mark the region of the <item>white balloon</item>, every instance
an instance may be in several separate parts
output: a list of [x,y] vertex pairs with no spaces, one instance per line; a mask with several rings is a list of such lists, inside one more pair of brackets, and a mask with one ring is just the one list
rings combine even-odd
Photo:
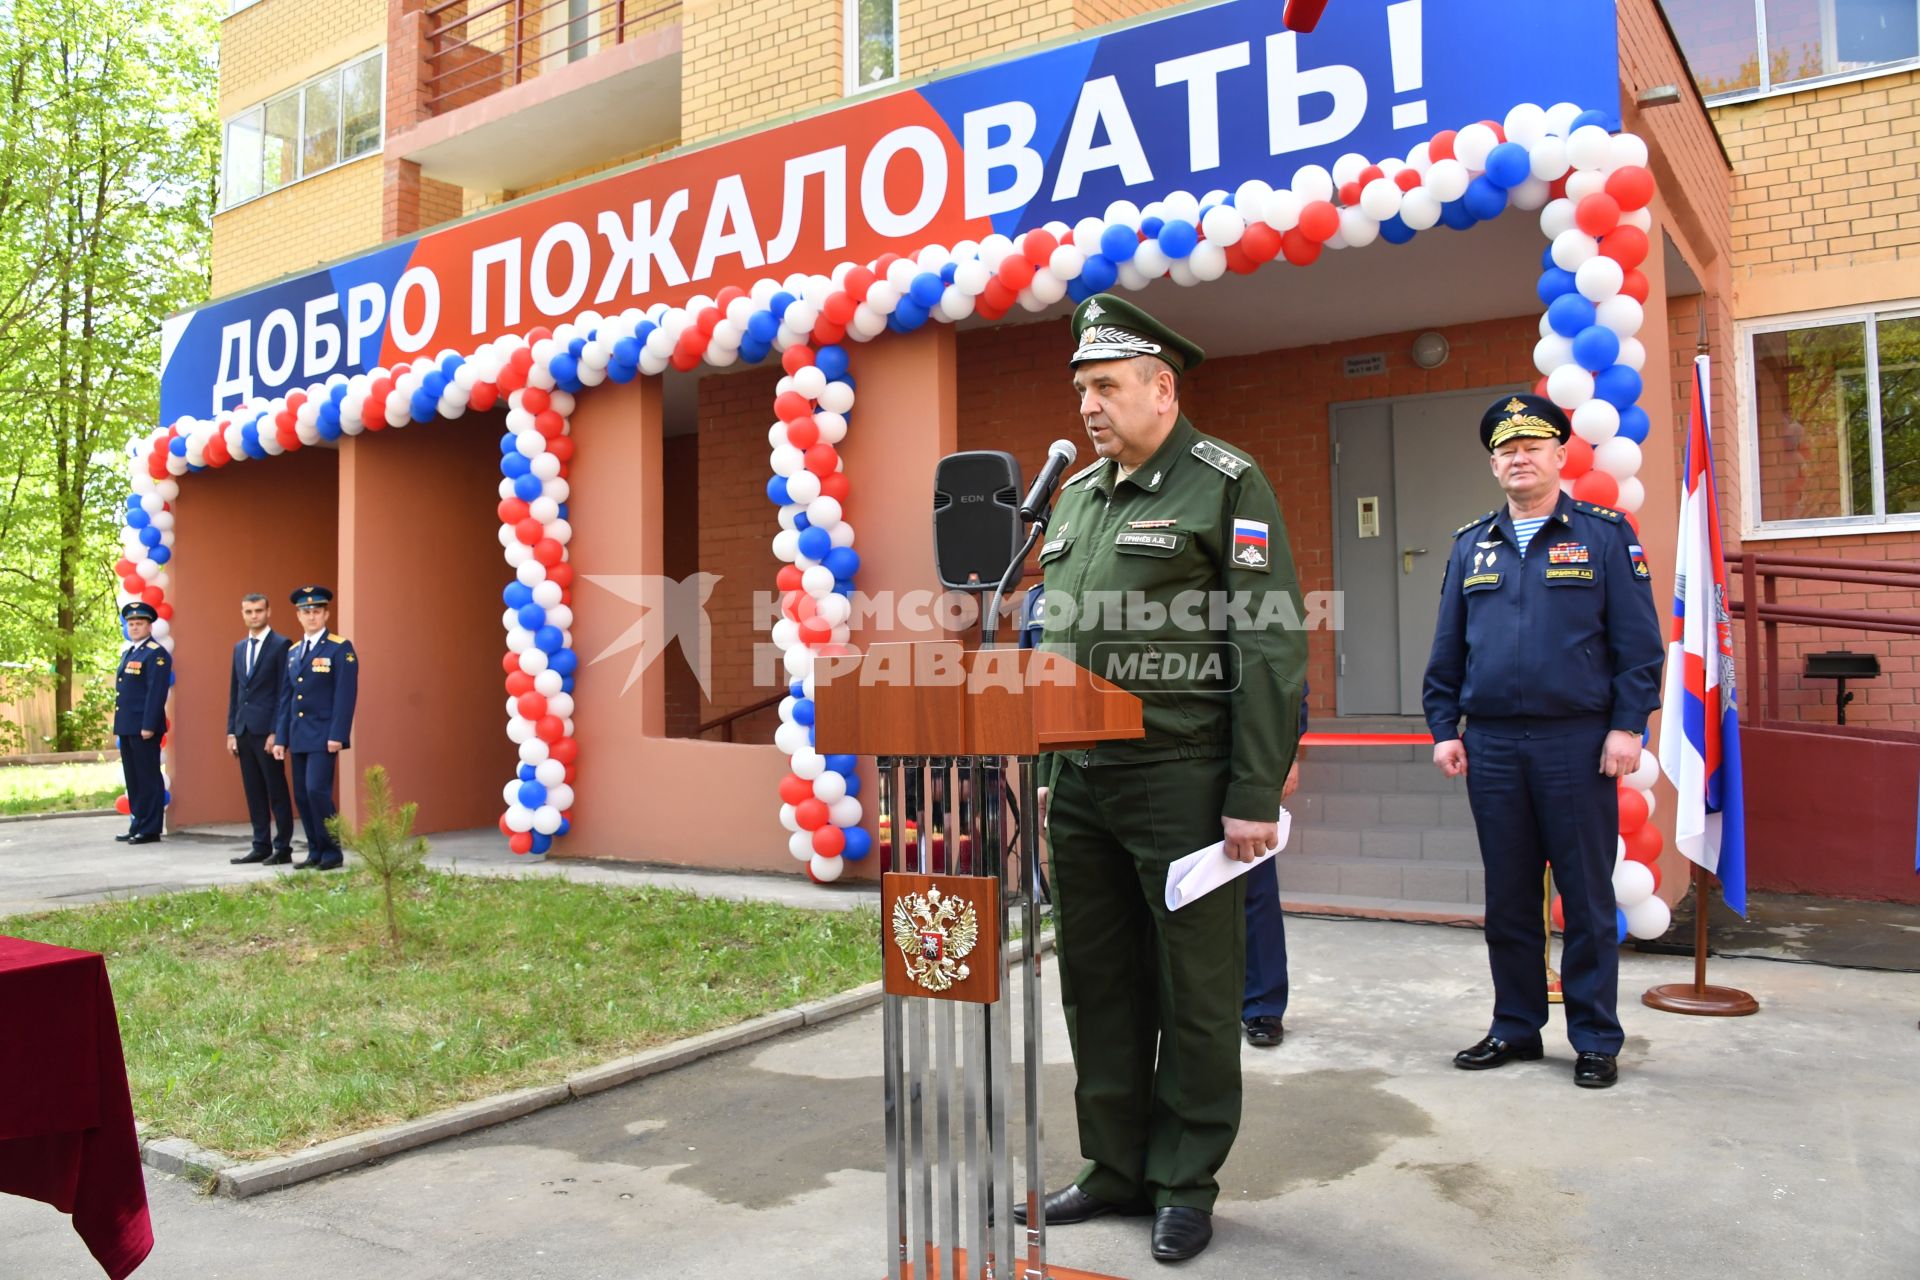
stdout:
[[810,859],[809,868],[814,879],[821,882],[832,882],[840,878],[845,866],[844,859],[838,856],[827,858],[816,854]]
[[1276,190],[1265,199],[1261,207],[1261,217],[1274,230],[1283,232],[1297,227],[1304,200],[1292,190]]
[[[1272,187],[1264,181],[1256,178],[1242,183],[1234,192],[1234,203],[1249,219],[1261,216],[1261,211],[1267,198],[1272,192]],[[1135,225],[1140,220],[1136,217],[1126,221]],[[1109,221],[1113,211],[1109,208]]]
[[1576,168],[1594,170],[1603,169],[1611,153],[1612,136],[1601,126],[1589,124],[1574,131],[1567,141],[1569,159]]
[[1621,341],[1617,364],[1642,372],[1647,362],[1647,353],[1644,345],[1636,338],[1628,338]]
[[1369,166],[1370,161],[1366,156],[1356,152],[1350,152],[1344,154],[1337,159],[1331,170],[1334,182],[1338,188],[1357,181],[1362,171]]
[[1642,481],[1635,477],[1629,477],[1619,481],[1619,493],[1615,504],[1618,509],[1629,514],[1637,513],[1645,502],[1645,490]]
[[1547,109],[1549,135],[1565,136],[1571,129],[1573,121],[1583,114],[1583,108],[1577,104],[1566,102],[1560,102]]
[[1217,280],[1225,275],[1227,268],[1225,251],[1219,245],[1206,241],[1199,243],[1188,257],[1185,264],[1195,279],[1203,282]]
[[783,666],[790,678],[802,679],[813,673],[814,655],[810,650],[802,646],[788,648],[783,655]]
[[836,499],[823,494],[812,501],[806,508],[810,525],[829,530],[843,520],[843,511],[840,502]]
[[809,747],[807,750],[794,752],[790,765],[791,770],[797,777],[810,782],[819,776],[826,768],[825,757]]
[[1492,128],[1482,123],[1475,123],[1457,131],[1453,150],[1457,160],[1473,171],[1484,171],[1487,159],[1493,148],[1499,144],[1499,139]]
[[826,375],[815,365],[807,365],[793,375],[793,389],[808,400],[817,401],[827,383]]
[[517,659],[520,669],[525,673],[535,675],[548,669],[549,663],[548,655],[542,650],[535,648],[519,654]]
[[1646,166],[1650,154],[1647,143],[1635,134],[1622,133],[1611,138],[1606,167],[1610,171],[1625,167]]
[[1625,282],[1624,270],[1616,259],[1602,256],[1594,256],[1583,263],[1576,269],[1576,287],[1583,297],[1598,304],[1618,295]]
[[1052,274],[1064,281],[1076,280],[1083,271],[1087,255],[1083,253],[1074,244],[1064,244],[1057,247],[1049,258],[1048,269]]
[[1598,445],[1614,437],[1619,429],[1619,411],[1612,403],[1597,398],[1589,400],[1577,408],[1572,415],[1573,432],[1591,445]]
[[1557,333],[1553,333],[1541,338],[1534,348],[1533,357],[1535,368],[1543,375],[1550,375],[1555,371],[1573,360],[1573,341]]
[[1555,404],[1565,409],[1576,409],[1591,400],[1594,394],[1594,375],[1578,365],[1569,363],[1553,371],[1548,377],[1548,394]]
[[848,422],[842,412],[823,410],[815,414],[814,418],[819,430],[819,437],[822,442],[836,446],[844,440],[848,430]]
[[1427,173],[1424,186],[1442,203],[1448,203],[1463,197],[1472,177],[1466,166],[1457,159],[1444,159],[1435,162]]
[[819,402],[822,411],[843,415],[852,409],[855,397],[852,386],[842,382],[829,383]]
[[1132,260],[1123,265],[1140,273],[1144,280],[1150,281],[1166,275],[1172,263],[1154,239],[1141,242]]
[[1619,480],[1635,476],[1642,465],[1642,453],[1639,445],[1625,436],[1616,435],[1594,448],[1593,466]]
[[858,797],[844,796],[829,805],[829,816],[834,825],[844,828],[859,825],[863,815],[863,809]]
[[1620,907],[1629,911],[1651,897],[1655,888],[1653,875],[1650,869],[1641,863],[1629,860],[1621,862],[1615,869],[1612,876],[1612,883],[1616,902]]
[[820,496],[820,478],[811,471],[803,470],[787,478],[787,489],[790,500],[797,503],[809,504]]
[[[535,811],[515,803],[506,811],[506,826],[516,833],[532,831],[535,819]],[[517,783],[514,788],[517,794]]]
[[798,824],[795,806],[788,804],[781,804],[779,812],[779,821],[790,833],[799,833],[802,829]]
[[1380,235],[1380,223],[1360,208],[1345,208],[1340,212],[1340,235],[1349,247],[1365,247],[1377,241]]
[[802,575],[802,588],[808,595],[819,598],[832,592],[835,580],[833,572],[824,566],[817,564],[805,570]]
[[518,805],[518,792],[523,782],[516,776],[505,784],[503,791],[503,800],[510,809]]
[[818,598],[816,605],[816,615],[833,627],[848,622],[851,616],[852,604],[847,596],[834,592]]
[[773,537],[771,545],[772,552],[776,559],[786,563],[794,562],[799,555],[798,544],[799,535],[796,529],[784,528]]
[[845,796],[846,791],[846,780],[844,776],[829,769],[812,782],[814,797],[830,805]]
[[1361,190],[1359,207],[1370,218],[1377,222],[1383,222],[1398,214],[1404,194],[1398,185],[1389,178],[1381,178],[1370,182]]
[[1530,168],[1532,176],[1551,183],[1566,175],[1570,166],[1564,141],[1556,137],[1544,137],[1530,148]]
[[566,768],[562,762],[550,758],[535,767],[536,780],[544,786],[551,788],[564,784]]
[[1210,209],[1202,219],[1202,230],[1207,240],[1223,247],[1237,243],[1245,233],[1246,225],[1245,217],[1233,206],[1220,205]]
[[1643,749],[1640,759],[1635,769],[1621,779],[1622,783],[1640,791],[1650,790],[1656,783],[1660,775],[1660,768],[1657,755],[1653,750]]
[[543,740],[535,737],[521,744],[517,750],[521,763],[536,766],[550,756],[548,744]]
[[559,672],[549,669],[534,675],[534,689],[543,696],[549,698],[562,692],[564,685],[564,679]]
[[1619,224],[1633,226],[1644,232],[1651,232],[1653,223],[1653,216],[1650,208],[1642,208],[1623,212]]
[[1406,194],[1402,200],[1399,217],[1413,231],[1426,231],[1439,223],[1442,212],[1441,202],[1431,190],[1423,186]]
[[1568,198],[1577,204],[1592,195],[1605,192],[1606,174],[1596,170],[1576,170],[1567,177],[1565,190]]
[[1645,315],[1643,305],[1631,295],[1617,294],[1596,305],[1596,322],[1610,329],[1624,339],[1634,337],[1643,328]]
[[1291,192],[1304,203],[1331,200],[1334,194],[1335,186],[1331,175],[1326,169],[1318,165],[1308,165],[1295,172],[1290,183]]
[[1598,255],[1599,246],[1594,238],[1576,228],[1559,233],[1554,237],[1551,251],[1553,260],[1561,269],[1571,272],[1577,272],[1581,266]]
[[792,723],[783,723],[774,732],[774,743],[782,752],[790,755],[809,746],[807,727]]
[[1508,191],[1509,201],[1512,206],[1523,211],[1533,211],[1543,208],[1552,198],[1552,190],[1549,181],[1535,177],[1531,177]]
[[1649,821],[1657,810],[1656,791],[1649,790],[1641,793],[1646,803]]
[[552,835],[558,832],[561,822],[561,815],[559,810],[550,804],[544,804],[534,811],[534,831],[541,834]]
[[1524,103],[1511,108],[1503,122],[1504,131],[1508,140],[1530,148],[1546,136],[1548,125],[1547,114],[1544,108],[1532,103]]
[[1637,939],[1650,940],[1662,936],[1671,925],[1671,910],[1659,896],[1652,896],[1626,911],[1629,934]]
[[789,838],[788,847],[791,854],[797,861],[810,863],[815,856],[812,846],[812,833],[803,830],[792,834]]

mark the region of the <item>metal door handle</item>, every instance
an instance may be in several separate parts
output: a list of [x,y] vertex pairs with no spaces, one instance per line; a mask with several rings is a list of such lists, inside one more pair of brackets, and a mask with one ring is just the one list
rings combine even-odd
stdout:
[[1413,557],[1428,554],[1428,548],[1402,548],[1403,574],[1410,575],[1413,567]]

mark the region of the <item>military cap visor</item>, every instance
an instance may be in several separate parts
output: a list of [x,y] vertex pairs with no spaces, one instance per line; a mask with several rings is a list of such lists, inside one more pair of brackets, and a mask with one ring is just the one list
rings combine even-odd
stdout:
[[128,604],[122,608],[121,613],[123,620],[143,620],[151,622],[158,619],[157,609],[152,605],[139,600]]
[[324,607],[330,604],[333,598],[333,594],[330,589],[320,586],[307,586],[296,590],[290,595],[291,602],[297,607]]
[[1485,447],[1491,453],[1505,443],[1517,439],[1551,439],[1564,444],[1572,434],[1570,422],[1558,406],[1543,397],[1528,394],[1509,397],[1497,402],[1486,411],[1480,423],[1480,436]]
[[1068,363],[1075,365],[1152,356],[1162,360],[1179,373],[1191,371],[1204,360],[1204,351],[1133,304],[1110,294],[1103,293],[1090,296],[1076,310],[1071,324],[1076,348]]

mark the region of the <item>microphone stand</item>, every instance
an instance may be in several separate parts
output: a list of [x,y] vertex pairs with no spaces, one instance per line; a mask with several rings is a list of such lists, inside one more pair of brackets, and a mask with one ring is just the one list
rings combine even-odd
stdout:
[[1023,573],[1026,560],[1045,531],[1049,522],[1051,502],[1047,510],[1034,521],[1023,545],[996,586],[991,597],[990,606],[983,620],[982,650],[990,650],[996,648],[996,636],[1004,594],[1013,587]]

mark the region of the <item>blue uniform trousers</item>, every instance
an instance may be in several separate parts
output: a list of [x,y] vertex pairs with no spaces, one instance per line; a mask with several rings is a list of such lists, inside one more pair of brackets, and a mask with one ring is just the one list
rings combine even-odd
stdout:
[[1475,728],[1470,717],[1464,736],[1468,790],[1485,868],[1486,933],[1495,997],[1491,1035],[1517,1044],[1537,1041],[1548,1018],[1542,888],[1544,869],[1550,861],[1562,900],[1566,927],[1561,972],[1569,1042],[1576,1052],[1618,1053],[1624,1038],[1617,1016],[1618,948],[1612,873],[1618,837],[1617,782],[1598,772],[1606,726],[1535,720],[1521,737]]
[[162,758],[161,739],[159,733],[147,739],[136,733],[119,735],[118,742],[130,807],[130,834],[138,836],[159,836],[162,832],[164,808],[164,785],[161,766]]
[[1246,885],[1245,932],[1246,969],[1242,1007],[1242,1020],[1263,1017],[1284,1018],[1288,1000],[1287,953],[1275,856],[1267,859],[1243,877]]
[[336,812],[333,795],[337,755],[324,750],[291,753],[293,793],[309,846],[309,860],[334,864],[342,859],[342,852],[327,829],[326,820]]

